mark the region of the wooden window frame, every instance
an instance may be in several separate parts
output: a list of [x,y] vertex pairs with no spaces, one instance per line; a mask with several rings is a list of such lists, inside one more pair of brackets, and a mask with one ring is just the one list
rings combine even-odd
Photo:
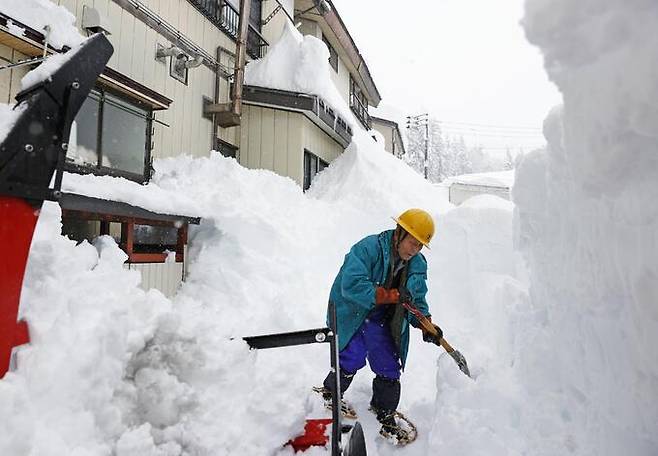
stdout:
[[175,263],[182,263],[184,260],[184,250],[188,240],[189,224],[186,222],[178,222],[154,220],[131,217],[124,217],[115,215],[89,212],[66,209],[62,211],[62,218],[67,218],[90,221],[100,221],[100,230],[99,235],[110,235],[110,223],[121,223],[121,239],[119,245],[122,250],[128,255],[127,263],[133,264],[138,263],[165,263],[169,255],[167,252],[157,253],[149,253],[135,252],[134,233],[134,229],[135,225],[142,225],[177,228],[177,241],[175,247]]
[[[136,219],[134,220],[121,222],[121,240],[120,247],[128,256],[128,263],[165,263],[169,255],[167,252],[158,253],[143,253],[134,251],[134,228],[136,224],[152,226],[163,226],[176,228],[176,224],[169,222],[157,222]],[[177,230],[177,242],[175,248],[175,259],[176,263],[182,263],[184,260],[184,248],[187,243],[188,235],[188,224],[184,222]]]

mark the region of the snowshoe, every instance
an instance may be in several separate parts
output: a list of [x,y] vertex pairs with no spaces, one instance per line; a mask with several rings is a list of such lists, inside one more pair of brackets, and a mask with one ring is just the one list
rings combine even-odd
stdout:
[[[342,417],[350,419],[357,419],[358,417],[356,411],[351,404],[342,399],[341,400],[341,411]],[[315,386],[317,387],[313,387],[313,391],[321,395],[324,401],[325,407],[330,410],[332,409],[332,398],[331,391],[324,387],[319,387]]]
[[401,412],[395,411],[387,411],[379,410],[371,406],[370,409],[377,415],[377,419],[382,425],[379,433],[386,440],[396,446],[404,446],[416,440],[417,436],[417,430],[414,424],[405,416]]

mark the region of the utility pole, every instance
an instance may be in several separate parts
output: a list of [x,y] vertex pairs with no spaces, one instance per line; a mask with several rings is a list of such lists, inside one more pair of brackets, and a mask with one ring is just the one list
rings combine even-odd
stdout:
[[414,116],[407,116],[407,129],[418,126],[425,126],[425,142],[424,165],[424,176],[426,180],[428,178],[429,152],[429,120],[428,113],[425,113]]

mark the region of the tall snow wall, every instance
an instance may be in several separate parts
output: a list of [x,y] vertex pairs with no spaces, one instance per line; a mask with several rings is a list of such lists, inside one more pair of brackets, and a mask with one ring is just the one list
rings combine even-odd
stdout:
[[551,112],[543,125],[549,148],[527,155],[517,167],[514,195],[517,240],[529,267],[532,307],[545,325],[528,338],[523,356],[522,380],[538,399],[532,406],[559,420],[542,432],[552,442],[542,453],[597,455],[658,455],[658,272],[658,70],[658,36],[655,31],[658,20],[658,4],[653,0],[527,0],[524,24],[528,39],[543,50],[547,72],[563,94],[564,104]]

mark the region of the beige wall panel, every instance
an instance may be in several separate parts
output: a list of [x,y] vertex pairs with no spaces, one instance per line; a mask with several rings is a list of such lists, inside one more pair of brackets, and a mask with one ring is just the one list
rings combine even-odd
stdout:
[[[11,84],[12,74],[13,70],[4,70],[0,72],[0,103],[4,103],[7,104],[11,102],[10,96],[11,88]],[[12,62],[12,58],[13,50],[7,46],[0,44],[0,65],[4,65]]]
[[248,133],[249,129],[249,112],[252,108],[248,106],[243,106],[242,118],[241,125],[239,129],[240,138],[238,154],[238,161],[242,166],[246,166],[246,160],[248,156],[249,142],[249,137]]
[[[26,66],[27,67],[22,67],[16,68],[10,71],[11,76],[10,81],[9,102],[13,104],[15,101],[15,97],[21,90],[21,81],[24,76],[30,71],[30,68]],[[15,51],[13,53],[13,61],[23,60],[29,57],[19,52]]]
[[201,13],[196,10],[193,6],[188,3],[188,12],[186,28],[184,29],[188,37],[194,42],[203,47],[203,32],[202,23],[207,21]]
[[303,118],[303,135],[304,141],[303,148],[308,150],[328,163],[330,163],[338,157],[344,150],[341,145],[336,142],[316,125],[306,118]]
[[85,5],[88,5],[90,7],[94,7],[94,0],[77,0],[76,5],[76,9],[74,12],[76,19],[75,23],[78,29],[82,30],[81,27],[83,15],[83,10]]
[[186,86],[172,78],[170,78],[174,84],[174,99],[177,100],[177,106],[174,107],[174,122],[172,126],[173,134],[172,148],[170,149],[169,156],[173,155],[177,155],[182,152],[183,142],[185,104],[185,96]]
[[145,71],[145,67],[152,67],[155,62],[153,58],[155,55],[147,55],[146,49],[147,45],[146,40],[146,32],[147,26],[139,20],[134,20],[134,26],[133,39],[132,58],[130,74],[130,77],[136,81],[141,83],[147,85],[144,77]]
[[[170,78],[169,73],[169,65],[168,58],[163,64],[153,59],[152,63],[148,65],[150,69],[145,72],[147,73],[152,71],[152,79],[153,83],[152,88],[159,93],[165,95],[166,89],[166,80]],[[152,47],[151,51],[155,54],[158,43],[167,47],[169,46],[169,42],[159,35],[154,31],[149,31],[149,34],[152,38]],[[147,48],[146,52],[148,52]]]
[[288,171],[287,175],[297,182],[301,187],[303,183],[303,148],[302,141],[303,115],[296,113],[289,113],[288,132],[287,167]]
[[133,15],[124,10],[121,17],[121,28],[119,44],[118,46],[120,50],[117,70],[122,73],[127,75],[131,75],[132,58],[134,34],[135,19]]
[[274,160],[273,169],[276,173],[284,176],[288,175],[288,162],[287,158],[288,150],[288,122],[289,112],[278,110],[274,110]]
[[[109,16],[109,4],[111,0],[93,0],[93,7],[99,12],[101,16],[103,16],[107,19]],[[82,17],[81,15],[78,19],[79,26],[81,23]],[[114,31],[110,30],[111,34]]]
[[264,169],[274,170],[274,152],[275,130],[275,110],[271,109],[262,109],[261,150],[261,154],[260,167]]
[[127,264],[123,267],[140,272],[142,278],[140,287],[146,291],[153,288],[160,291],[169,298],[173,296],[182,282],[183,263],[146,263],[142,264]]
[[158,33],[147,27],[145,29],[144,62],[144,74],[143,76],[145,85],[159,93],[162,93],[161,83],[155,73],[162,73],[163,65],[155,61],[156,45]]
[[[284,28],[284,24],[289,21],[289,20],[283,11],[279,11],[264,28],[263,26],[262,32],[263,36],[270,46],[278,41]],[[263,2],[263,20],[268,16],[274,6],[275,7],[279,5],[275,2]]]
[[[13,58],[13,54],[14,50],[10,47],[4,44],[0,44],[0,59],[4,61],[4,63],[11,63]],[[7,71],[6,70],[2,70],[0,73],[1,74]]]
[[166,21],[178,29],[178,0],[166,0],[159,3],[159,8],[158,15]]
[[350,87],[349,83],[350,79],[349,72],[343,61],[339,59],[338,70],[338,74],[331,67],[331,74],[332,80],[345,101],[347,106],[349,107],[349,103]]
[[186,36],[190,37],[193,32],[187,29],[188,23],[187,25],[188,18],[190,14],[190,9],[193,8],[186,0],[179,0],[176,5],[177,9],[177,16],[172,22],[177,29],[185,31]]
[[64,7],[70,12],[73,14],[77,13],[76,12],[76,0],[60,0],[58,3],[59,5]]
[[121,26],[123,9],[111,0],[108,5],[108,14],[107,18],[110,25],[110,29],[112,34],[108,36],[109,41],[111,42],[114,48],[114,52],[109,61],[108,66],[116,69],[118,66],[120,50]]
[[256,169],[260,168],[260,152],[262,133],[262,114],[263,108],[252,106],[249,111],[249,127],[248,131],[249,139],[249,144],[248,155],[246,164],[247,168]]

